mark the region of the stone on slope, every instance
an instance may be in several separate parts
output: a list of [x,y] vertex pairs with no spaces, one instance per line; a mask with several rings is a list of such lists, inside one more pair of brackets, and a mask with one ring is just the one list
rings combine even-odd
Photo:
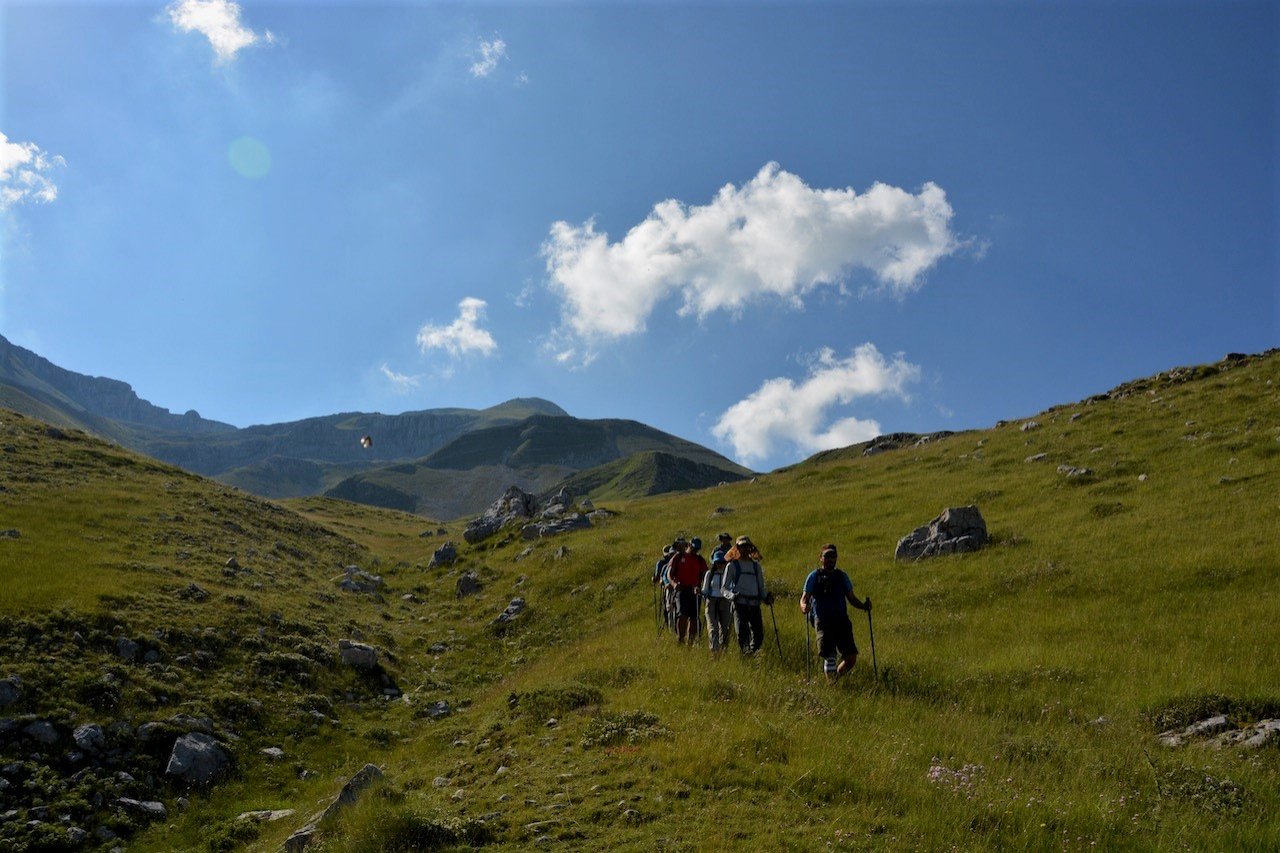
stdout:
[[347,639],[339,639],[339,653],[341,661],[345,664],[361,670],[376,670],[379,664],[377,651],[373,646]]
[[918,528],[898,542],[895,552],[895,560],[917,560],[942,555],[977,551],[988,542],[987,527],[977,506],[950,507],[926,525]]
[[226,773],[230,766],[230,758],[211,735],[201,732],[193,732],[179,737],[174,745],[165,773],[193,785],[208,785]]
[[338,585],[341,590],[357,593],[375,593],[381,590],[384,585],[383,579],[379,576],[362,571],[356,566],[352,565],[344,568],[344,574]]
[[475,594],[482,590],[482,585],[478,575],[474,572],[467,572],[459,576],[456,585],[456,598],[462,598]]
[[513,485],[478,518],[471,521],[464,531],[465,542],[472,543],[480,541],[494,534],[507,524],[532,518],[536,512],[536,498]]
[[0,709],[16,703],[20,699],[22,694],[21,685],[21,680],[17,675],[12,675],[8,677],[0,680]]
[[451,541],[447,541],[434,551],[433,555],[428,565],[428,568],[433,568],[450,565],[456,561],[458,557],[456,545]]

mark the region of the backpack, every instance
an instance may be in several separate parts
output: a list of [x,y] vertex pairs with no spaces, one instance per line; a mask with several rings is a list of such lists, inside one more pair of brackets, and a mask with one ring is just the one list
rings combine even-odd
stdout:
[[726,567],[722,564],[719,568],[715,568],[714,563],[704,576],[702,587],[703,596],[707,598],[720,598],[724,597],[722,591]]
[[[726,583],[726,597],[732,598],[753,599],[761,598],[761,585],[760,564],[754,561],[739,559],[732,562],[728,565],[733,567],[733,576],[732,583]],[[751,567],[744,572],[744,564]],[[730,568],[726,566],[726,580]]]
[[829,572],[818,570],[815,575],[813,593],[814,597],[824,599],[835,597],[844,598],[845,589],[842,579],[843,572],[837,568]]

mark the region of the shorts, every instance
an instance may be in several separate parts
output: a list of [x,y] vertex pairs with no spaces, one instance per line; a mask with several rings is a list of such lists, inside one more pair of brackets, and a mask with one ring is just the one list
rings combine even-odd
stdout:
[[686,586],[678,586],[676,589],[676,612],[678,617],[687,617],[696,619],[698,617],[696,596],[693,588]]
[[818,619],[817,624],[818,656],[822,658],[840,657],[845,658],[856,656],[858,651],[853,635],[851,623],[847,616],[830,619]]

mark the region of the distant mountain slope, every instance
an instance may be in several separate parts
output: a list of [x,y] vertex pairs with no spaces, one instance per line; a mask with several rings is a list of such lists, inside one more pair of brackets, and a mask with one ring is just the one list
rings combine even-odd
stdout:
[[[546,490],[580,471],[614,463],[638,453],[659,451],[665,459],[660,463],[652,459],[626,471],[624,465],[590,480],[604,484],[622,477],[613,496],[634,496],[695,487],[749,476],[752,472],[707,448],[631,420],[587,420],[538,414],[518,423],[476,430],[461,436],[427,456],[410,463],[383,467],[357,474],[326,492],[329,496],[448,518],[480,511],[506,487],[514,484],[534,493]],[[669,460],[683,460],[683,466]]]
[[203,418],[194,410],[178,415],[140,398],[127,383],[114,379],[87,376],[67,370],[28,350],[13,344],[0,335],[0,383],[36,393],[44,403],[79,421],[85,413],[113,420],[180,434],[217,434],[236,430],[231,425]]
[[747,474],[660,451],[644,451],[574,474],[553,486],[550,491],[563,487],[576,496],[588,496],[594,500],[629,499],[673,492],[705,488],[746,479]]

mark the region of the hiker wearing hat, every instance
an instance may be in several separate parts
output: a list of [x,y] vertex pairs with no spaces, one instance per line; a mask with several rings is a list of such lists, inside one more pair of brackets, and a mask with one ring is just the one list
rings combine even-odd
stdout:
[[687,543],[685,537],[681,536],[676,538],[670,546],[671,550],[662,573],[662,586],[664,593],[664,605],[667,625],[668,629],[675,631],[677,627],[677,599],[676,585],[672,575],[672,566],[675,558],[685,550]]
[[726,565],[722,593],[733,602],[734,621],[739,647],[744,653],[752,654],[762,646],[765,638],[761,604],[772,604],[773,596],[768,592],[760,560],[760,552],[747,536],[740,536],[725,555]]
[[708,567],[705,559],[698,553],[701,548],[701,540],[696,537],[684,544],[684,550],[674,554],[671,560],[669,572],[675,589],[676,611],[676,628],[679,642],[693,644],[698,634],[697,594]]
[[728,533],[720,533],[718,547],[713,551],[710,569],[704,574],[701,592],[705,605],[710,650],[717,654],[727,647],[732,629],[733,604],[723,594],[723,584],[726,565],[725,554],[732,544],[732,539]]
[[800,609],[806,616],[814,619],[818,642],[818,656],[823,659],[824,670],[829,681],[833,682],[854,667],[858,654],[845,602],[870,613],[872,605],[869,597],[862,601],[854,595],[852,582],[848,575],[837,567],[837,550],[835,544],[827,544],[820,550],[820,566],[806,577],[800,602]]

